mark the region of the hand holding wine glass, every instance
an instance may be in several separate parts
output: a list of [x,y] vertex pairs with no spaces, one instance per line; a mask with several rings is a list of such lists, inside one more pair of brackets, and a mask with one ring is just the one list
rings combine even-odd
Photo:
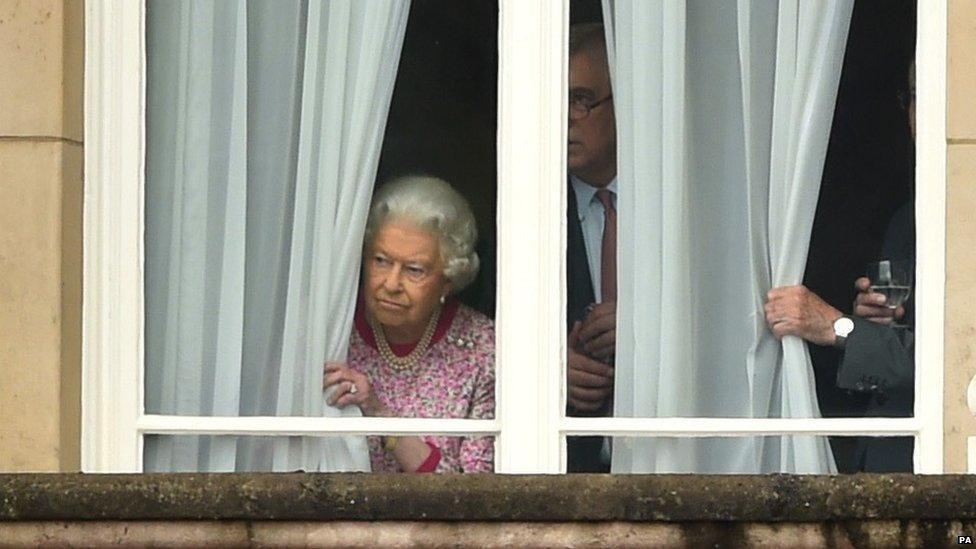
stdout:
[[[879,323],[888,324],[903,317],[904,313],[903,305],[910,295],[912,287],[913,269],[913,262],[906,260],[881,260],[867,266],[867,277],[860,278],[854,283],[859,292],[855,300],[854,307],[854,314]],[[906,327],[894,322],[893,327]]]
[[854,283],[855,287],[858,292],[855,298],[853,306],[853,314],[879,324],[888,325],[904,316],[904,307],[899,307],[893,310],[885,305],[886,299],[884,295],[879,293],[873,293],[870,288],[871,284],[871,280],[866,277],[860,277]]

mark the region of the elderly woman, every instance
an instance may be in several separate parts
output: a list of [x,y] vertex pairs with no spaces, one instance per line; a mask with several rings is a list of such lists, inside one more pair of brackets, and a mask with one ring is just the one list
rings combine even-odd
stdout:
[[[383,186],[375,197],[368,216],[364,245],[363,279],[347,363],[327,363],[324,386],[335,387],[328,402],[339,407],[358,405],[365,416],[492,419],[494,412],[494,331],[492,320],[451,298],[476,277],[479,261],[474,249],[477,232],[471,209],[462,196],[444,181],[429,177],[404,177]],[[493,468],[493,441],[487,437],[369,437],[373,472],[491,472]]]

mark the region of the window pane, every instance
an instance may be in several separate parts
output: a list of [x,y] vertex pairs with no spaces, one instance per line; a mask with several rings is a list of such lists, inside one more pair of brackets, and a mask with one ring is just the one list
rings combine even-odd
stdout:
[[[403,472],[406,467],[412,471],[446,473],[481,473],[493,471],[494,437],[457,437],[426,435],[411,437],[384,437],[380,436],[358,437],[267,437],[245,436],[147,435],[145,439],[144,468],[145,472],[259,472],[330,471]],[[368,447],[369,459],[349,467],[350,459],[333,459],[339,446],[339,440],[342,448]],[[308,453],[316,456],[317,466],[308,466]]]
[[[455,242],[458,232],[433,239],[435,259],[468,260],[468,269],[453,264],[443,314],[402,315],[413,325],[436,327],[418,362],[433,373],[397,371],[371,383],[392,392],[387,399],[417,398],[394,413],[432,417],[491,417],[493,410],[493,336],[489,319],[494,307],[493,269],[495,100],[497,72],[497,3],[413,2],[409,14],[401,1],[376,6],[322,2],[162,2],[147,2],[146,305],[146,410],[154,414],[203,415],[330,415],[322,399],[323,363],[367,347],[375,351],[382,333],[393,355],[412,343],[369,325],[370,299],[364,296],[362,323],[355,323],[363,232],[374,183],[410,174],[433,174],[449,181],[469,200],[480,233],[460,234],[463,251],[439,250],[441,241]],[[397,293],[390,307],[413,305],[418,296]],[[349,33],[327,33],[343,17],[349,20]],[[459,354],[468,359],[464,371],[451,367]],[[347,59],[335,59],[335,51],[349,51]],[[463,306],[452,297],[462,289]]]
[[[409,417],[494,418],[494,259],[497,54],[497,1],[462,4],[443,0],[374,3],[148,0],[146,13],[147,51],[145,297],[146,312],[145,405],[149,414],[204,416],[326,416],[373,415]],[[357,460],[319,462],[309,450],[302,450],[301,468],[347,468]],[[366,452],[338,445],[342,453]]]
[[[914,76],[907,71],[915,46],[915,2],[896,2],[883,11],[868,3],[856,3],[838,97],[838,101],[803,282],[826,301],[849,315],[856,295],[852,281],[868,275],[868,264],[883,259],[914,259],[914,136],[909,124],[914,94]],[[908,364],[893,368],[905,355],[901,353],[876,362],[883,368],[863,372],[865,379],[848,375],[847,388],[837,375],[845,373],[845,353],[829,347],[809,345],[821,411],[827,417],[874,415],[912,416],[914,383],[900,374],[896,382],[902,394],[889,397],[881,414],[869,391],[857,391],[850,383],[869,387],[881,381],[894,386],[896,372],[914,369]],[[894,330],[893,334],[910,361],[913,349],[915,291],[911,288],[902,321],[908,328]],[[892,45],[888,54],[873,47],[880,39]]]
[[[914,47],[914,1],[881,7],[860,1],[852,13],[826,3],[807,7],[785,26],[779,4],[636,4],[620,2],[606,11],[578,9],[569,38],[568,182],[567,245],[568,415],[582,416],[655,417],[728,417],[911,416],[914,390],[912,301],[905,302],[899,328],[871,322],[863,316],[892,314],[888,307],[853,307],[856,279],[867,276],[872,262],[891,260],[863,286],[862,299],[874,300],[883,285],[911,295],[914,254],[912,109],[909,73]],[[823,438],[806,445],[787,440],[799,463],[814,463],[813,471],[830,471],[830,449]],[[570,459],[594,459],[595,449],[571,450]],[[906,260],[905,277],[894,276],[897,260]],[[844,350],[834,347],[837,333],[847,334]],[[820,36],[798,46],[792,36]],[[603,20],[612,21],[616,36],[607,36]],[[833,326],[839,316],[860,316]]]
[[883,472],[912,472],[913,437],[784,436],[757,436],[753,437],[697,437],[693,438],[667,437],[566,437],[570,457],[574,448],[587,450],[581,455],[594,455],[594,459],[587,462],[569,459],[568,472],[658,473],[748,474],[790,472],[810,473],[816,471],[804,468],[798,461],[800,455],[788,453],[790,449],[829,446],[833,454],[830,473]]

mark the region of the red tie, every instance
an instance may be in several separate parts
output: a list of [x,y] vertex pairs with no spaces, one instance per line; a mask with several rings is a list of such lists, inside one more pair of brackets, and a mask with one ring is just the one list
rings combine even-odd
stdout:
[[596,194],[597,199],[602,203],[605,213],[601,258],[601,284],[602,302],[616,301],[616,231],[617,227],[616,218],[616,211],[611,196],[611,192],[606,189],[598,189]]

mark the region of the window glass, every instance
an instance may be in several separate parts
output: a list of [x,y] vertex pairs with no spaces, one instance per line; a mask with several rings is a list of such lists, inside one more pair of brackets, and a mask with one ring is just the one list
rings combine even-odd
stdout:
[[[606,12],[587,2],[575,2],[569,39],[567,268],[568,416],[798,418],[850,416],[910,417],[914,392],[912,279],[914,263],[913,173],[913,75],[915,1],[880,7],[868,3],[807,5],[790,14],[785,4],[612,3]],[[753,447],[744,439],[726,441],[726,471],[757,472],[834,472],[839,470],[826,438],[785,437],[783,453],[772,445]],[[569,465],[596,472],[610,470],[609,457],[598,438],[569,444]],[[665,463],[681,453],[662,445],[647,448],[651,462]],[[879,305],[883,293],[892,301],[908,295],[901,309]],[[700,454],[708,444],[697,439],[685,441]]]
[[[147,50],[145,292],[145,410],[150,414],[193,416],[357,416],[490,419],[494,417],[494,304],[495,146],[497,67],[497,1],[460,4],[441,0],[363,3],[243,1],[148,1],[146,9]],[[266,466],[321,470],[369,468],[367,450],[352,437],[293,439]],[[156,470],[233,463],[241,454],[224,440],[154,438],[146,453]]]
[[912,457],[914,441],[912,437],[876,437],[791,435],[787,436],[716,437],[567,437],[568,448],[592,449],[598,462],[574,467],[572,461],[568,472],[573,473],[591,469],[608,460],[613,463],[612,472],[627,474],[660,473],[745,474],[780,472],[812,473],[787,465],[793,457],[786,452],[786,448],[831,448],[831,456],[836,456],[836,467],[838,473],[875,472],[913,472]]
[[[868,265],[881,259],[914,259],[914,179],[915,159],[914,142],[909,120],[914,107],[914,76],[908,74],[909,63],[915,47],[915,2],[895,2],[882,11],[866,1],[855,4],[837,103],[803,283],[826,301],[848,314],[857,295],[852,281],[868,275]],[[810,345],[809,349],[816,374],[819,403],[824,417],[863,416],[870,404],[870,394],[860,391],[853,394],[836,383],[841,352],[830,347]],[[901,323],[914,324],[915,291],[911,291],[904,307],[908,315]],[[911,400],[902,403],[902,410],[885,415],[911,415]],[[883,52],[876,46],[882,40],[890,46]],[[909,329],[898,332],[903,340]],[[872,380],[865,379],[862,384],[869,387]]]
[[[330,440],[345,439],[350,447],[362,443],[363,437],[275,437],[241,436],[150,435],[146,437],[144,457],[145,472],[223,472],[368,471],[388,473],[396,472],[479,473],[493,472],[494,437],[467,437],[424,435],[409,437],[365,436],[369,452],[369,463],[365,468],[347,469],[345,461],[329,460],[334,455],[327,444]],[[321,462],[314,469],[299,461],[289,461],[287,456],[302,448],[316,448]]]

